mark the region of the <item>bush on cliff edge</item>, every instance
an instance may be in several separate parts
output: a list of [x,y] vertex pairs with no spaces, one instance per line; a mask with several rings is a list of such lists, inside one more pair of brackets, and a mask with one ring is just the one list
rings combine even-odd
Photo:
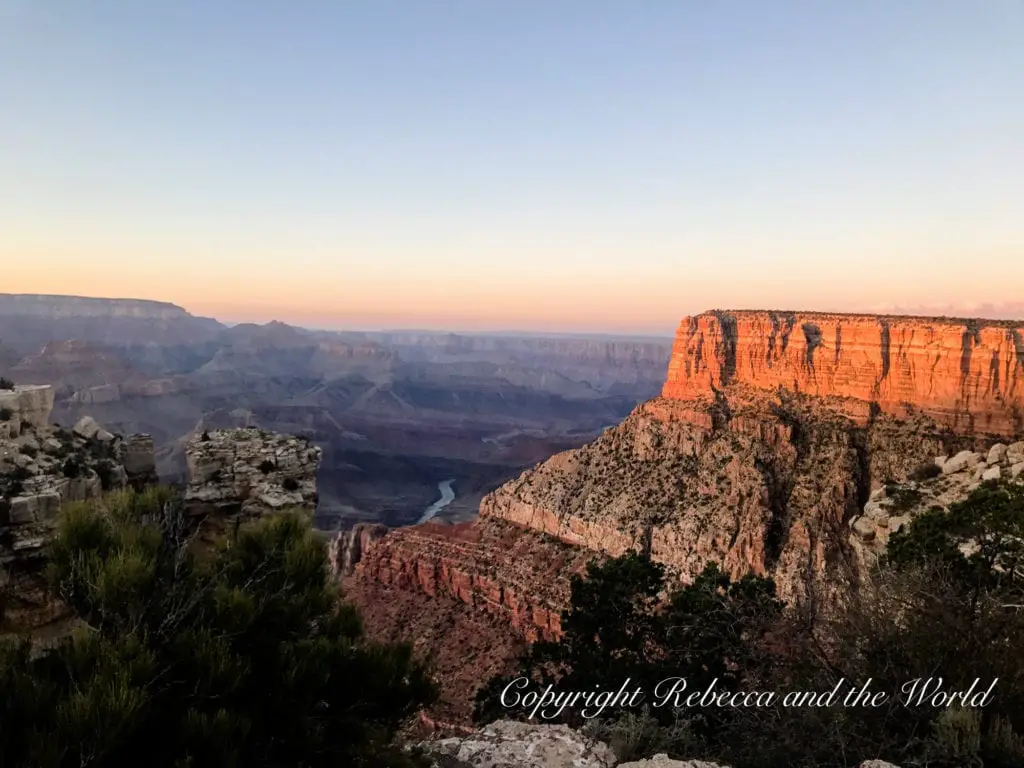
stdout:
[[434,688],[408,646],[370,644],[360,640],[361,624],[354,608],[340,603],[330,583],[325,546],[299,515],[283,514],[241,526],[236,537],[212,550],[194,548],[185,518],[169,490],[152,489],[140,494],[129,491],[108,495],[102,502],[72,505],[65,512],[52,550],[52,581],[82,622],[82,629],[38,654],[26,643],[0,645],[0,766],[79,766],[397,766],[407,764],[391,745],[402,722],[434,697]]

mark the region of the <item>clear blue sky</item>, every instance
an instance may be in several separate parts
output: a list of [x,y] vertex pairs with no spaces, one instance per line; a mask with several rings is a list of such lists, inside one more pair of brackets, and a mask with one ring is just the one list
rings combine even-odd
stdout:
[[268,2],[0,0],[0,285],[0,290],[138,296],[171,300],[228,319],[283,319],[307,324],[670,331],[681,315],[715,306],[844,309],[995,306],[1001,312],[1024,311],[1024,214],[1024,3],[1019,0],[628,1]]

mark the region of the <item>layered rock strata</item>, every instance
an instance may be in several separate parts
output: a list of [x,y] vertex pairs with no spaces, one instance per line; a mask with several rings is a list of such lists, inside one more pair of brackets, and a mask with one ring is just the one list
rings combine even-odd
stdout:
[[[506,620],[520,636],[558,636],[557,615],[567,605],[568,583],[557,572],[596,553],[615,556],[630,551],[647,552],[677,578],[687,581],[714,560],[736,578],[750,572],[773,577],[783,598],[797,600],[812,593],[837,601],[860,580],[872,547],[884,546],[880,516],[866,512],[869,503],[935,469],[936,456],[948,457],[939,471],[965,479],[950,481],[950,499],[985,479],[1013,477],[1020,447],[1004,438],[1024,431],[1020,418],[1024,381],[1019,326],[977,321],[764,312],[710,312],[682,322],[661,396],[640,405],[624,421],[585,446],[553,456],[483,498],[477,521],[443,534],[430,525],[402,529],[366,542],[350,582],[357,591],[370,582],[424,596],[450,594]],[[544,552],[529,551],[535,541],[569,546],[559,562]],[[532,603],[516,609],[502,608],[506,594],[529,596]],[[493,567],[507,557],[515,558],[515,568]],[[883,520],[887,533],[897,513]]]
[[208,520],[217,526],[287,509],[301,509],[313,514],[317,505],[316,475],[323,451],[305,438],[270,432],[256,428],[203,431],[188,441],[185,451],[189,478],[185,494],[185,508],[191,515]]
[[571,575],[582,572],[596,553],[568,546],[552,538],[497,520],[449,525],[432,523],[397,529],[374,540],[362,543],[358,562],[348,561],[352,574],[345,586],[354,591],[359,589],[359,582],[370,582],[419,593],[428,597],[447,596],[487,613],[500,617],[520,635],[530,640],[557,637],[560,631],[560,612],[569,600]]
[[53,399],[48,387],[17,388],[7,402],[19,406],[16,411],[7,406],[0,416],[0,595],[7,625],[20,629],[33,629],[60,619],[65,608],[48,594],[42,573],[50,540],[63,503],[95,498],[105,491],[132,484],[139,486],[155,480],[155,459],[151,437],[144,435],[120,436],[104,430],[93,419],[84,418],[70,431],[47,423]]
[[762,311],[714,311],[683,319],[678,329],[662,396],[685,400],[740,383],[768,390],[780,389],[822,397],[852,398],[898,416],[918,411],[960,432],[1012,435],[1024,431],[1024,323],[980,320]]

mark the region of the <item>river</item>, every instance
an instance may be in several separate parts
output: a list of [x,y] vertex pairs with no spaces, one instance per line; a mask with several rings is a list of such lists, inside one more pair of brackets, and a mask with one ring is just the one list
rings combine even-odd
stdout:
[[452,486],[456,479],[452,478],[438,482],[438,488],[442,496],[427,508],[419,522],[420,523],[425,523],[433,518],[455,499],[455,493],[452,488]]

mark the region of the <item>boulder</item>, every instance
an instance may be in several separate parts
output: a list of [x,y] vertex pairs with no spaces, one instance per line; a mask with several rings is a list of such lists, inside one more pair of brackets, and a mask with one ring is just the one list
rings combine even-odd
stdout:
[[864,516],[870,518],[875,519],[883,517],[887,517],[887,510],[876,501],[873,500],[866,503],[864,507]]
[[952,457],[943,464],[942,469],[943,474],[950,474],[961,471],[974,466],[981,461],[981,454],[968,450],[964,450]]
[[982,473],[981,478],[982,481],[999,480],[1001,475],[1001,468],[998,466],[991,466]]
[[997,443],[990,448],[987,457],[987,464],[991,465],[1000,463],[1005,459],[1007,451],[1007,446],[1001,443]]
[[1006,458],[1009,463],[1014,464],[1024,460],[1024,441],[1019,441],[1008,446],[1006,454]]
[[948,455],[944,455],[935,457],[934,462],[936,466],[942,469],[947,461],[948,461],[949,457]]
[[1016,479],[1021,476],[1024,471],[1024,461],[1013,464],[1010,470],[1010,475],[1012,479]]
[[869,518],[865,517],[858,517],[853,523],[854,532],[864,541],[869,541],[873,540],[875,536],[876,526],[875,522]]
[[94,438],[101,430],[100,426],[91,416],[84,416],[75,424],[72,431],[75,435],[88,440]]
[[667,754],[661,753],[650,758],[641,760],[624,763],[620,763],[617,768],[728,768],[715,763],[711,763],[699,760],[686,760],[682,761],[669,758]]
[[616,763],[614,752],[604,743],[592,740],[565,725],[545,725],[504,720],[492,723],[466,736],[431,741],[420,744],[428,754],[453,758],[473,768],[612,768]]

